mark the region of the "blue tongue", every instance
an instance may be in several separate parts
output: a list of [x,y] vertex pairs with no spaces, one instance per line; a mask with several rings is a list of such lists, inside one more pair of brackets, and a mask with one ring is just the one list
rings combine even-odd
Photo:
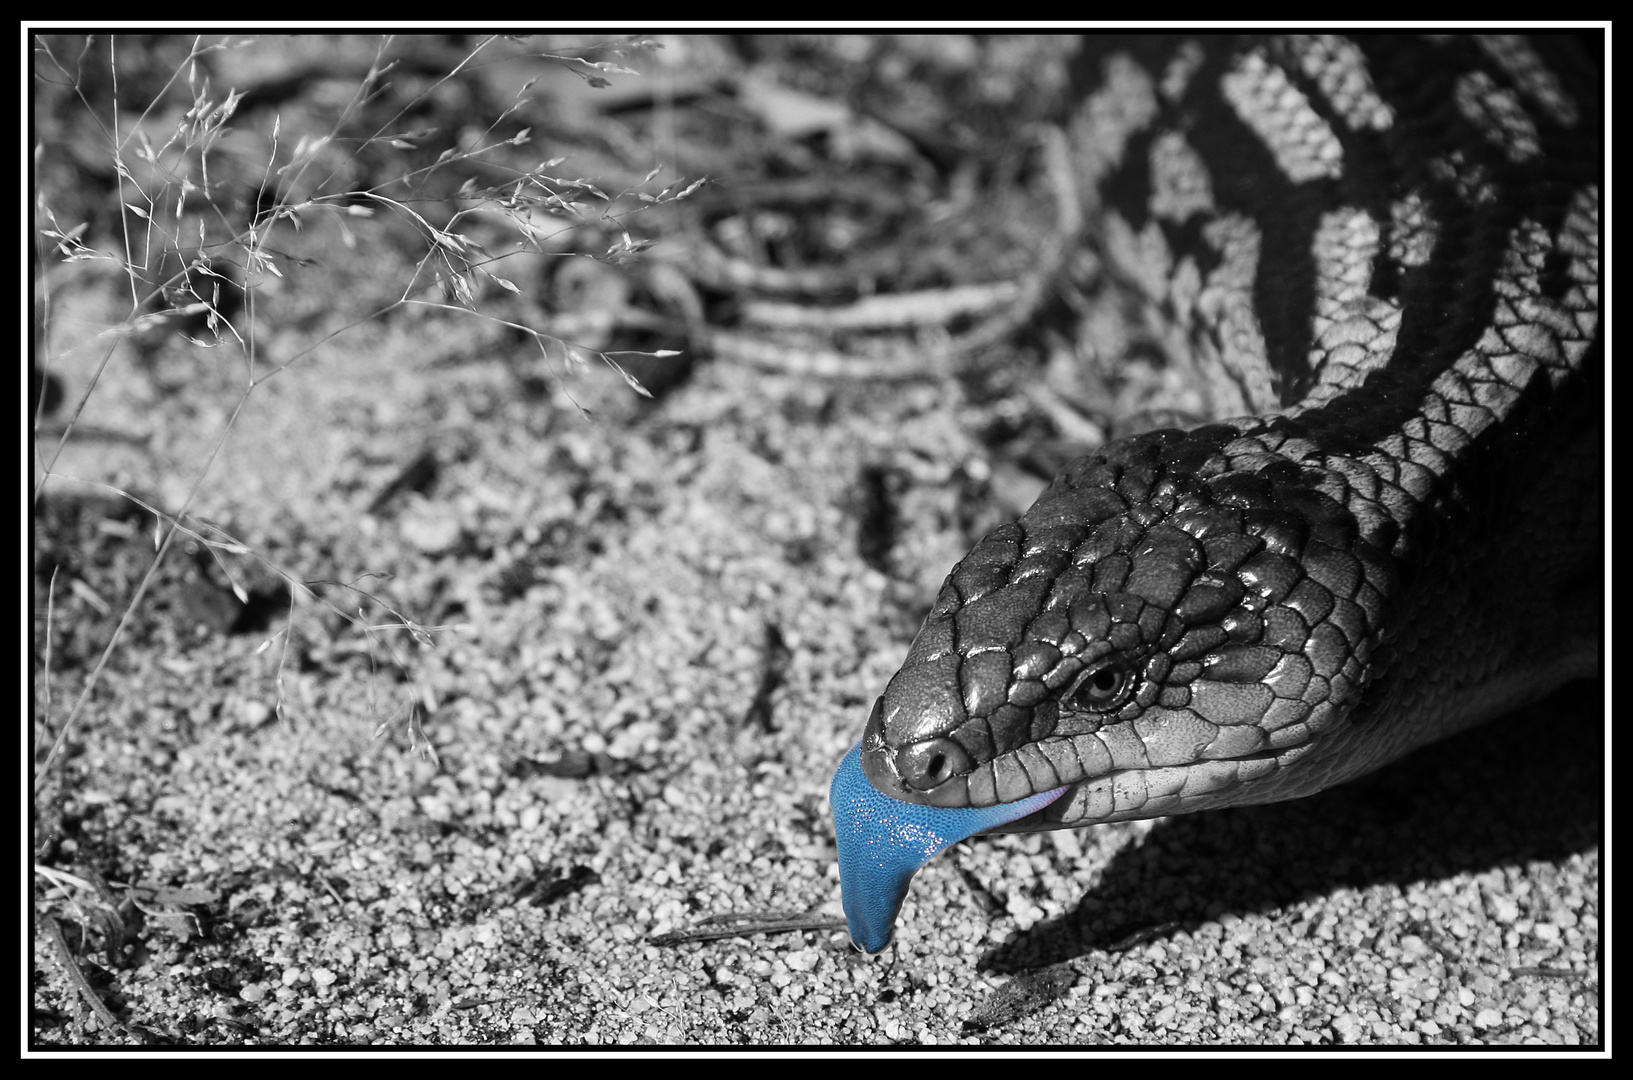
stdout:
[[895,919],[914,873],[940,852],[971,835],[1020,819],[1051,803],[1070,789],[1061,787],[1011,803],[984,808],[940,808],[899,801],[881,793],[867,780],[860,763],[861,743],[856,744],[843,759],[829,788],[837,838],[843,904],[853,942],[868,953],[877,953],[889,943]]

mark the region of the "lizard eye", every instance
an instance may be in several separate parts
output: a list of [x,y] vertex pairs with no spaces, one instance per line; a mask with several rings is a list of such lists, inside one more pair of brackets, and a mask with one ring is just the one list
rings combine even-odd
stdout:
[[1109,662],[1092,666],[1080,674],[1061,697],[1061,702],[1069,708],[1094,713],[1107,713],[1115,711],[1125,704],[1132,692],[1134,679],[1128,670]]

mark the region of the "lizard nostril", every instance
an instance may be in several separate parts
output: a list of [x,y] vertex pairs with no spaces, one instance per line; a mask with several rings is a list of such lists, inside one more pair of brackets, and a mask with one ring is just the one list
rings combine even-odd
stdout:
[[960,774],[967,773],[973,767],[969,756],[957,742],[946,738],[936,738],[908,745],[897,751],[895,758],[898,774],[907,785],[919,791],[927,791]]

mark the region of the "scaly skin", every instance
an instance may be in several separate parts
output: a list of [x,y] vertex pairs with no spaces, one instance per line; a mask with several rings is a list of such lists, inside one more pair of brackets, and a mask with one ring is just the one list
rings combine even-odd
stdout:
[[[993,808],[985,832],[1054,829],[1302,797],[1375,769],[1407,753],[1598,670],[1602,548],[1602,333],[1599,303],[1600,105],[1596,70],[1564,42],[1299,39],[1107,42],[1088,46],[1076,72],[1083,95],[1073,136],[1106,260],[1140,292],[1152,330],[1238,419],[1118,440],[1071,464],[1018,521],[989,533],[951,573],[904,663],[872,710],[855,768],[899,810],[862,824],[837,816],[842,852],[872,831],[920,828],[941,809]],[[1004,807],[1060,788],[1045,808],[1012,815]],[[873,952],[885,944],[875,929],[859,942]],[[872,887],[854,871],[845,892]]]

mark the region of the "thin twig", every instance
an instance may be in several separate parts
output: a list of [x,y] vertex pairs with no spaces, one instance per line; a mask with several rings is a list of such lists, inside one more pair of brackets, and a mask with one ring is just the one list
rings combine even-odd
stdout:
[[71,950],[59,924],[53,915],[45,914],[42,920],[42,924],[57,953],[60,966],[85,1002],[106,1028],[133,1037],[138,1037],[113,1014],[86,978]]
[[845,920],[805,913],[798,915],[722,915],[708,917],[696,928],[657,935],[647,938],[651,944],[665,946],[735,937],[785,932],[830,931],[845,928]]

